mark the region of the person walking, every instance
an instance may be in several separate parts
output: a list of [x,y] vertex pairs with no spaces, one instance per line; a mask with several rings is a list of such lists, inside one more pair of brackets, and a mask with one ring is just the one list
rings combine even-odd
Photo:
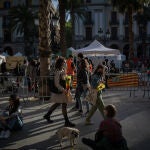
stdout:
[[[104,79],[104,67],[102,65],[98,65],[98,66],[94,72],[93,76],[92,74],[91,83],[91,90],[93,90],[95,96],[96,93],[97,96],[95,104],[93,105],[86,118],[85,124],[87,125],[91,125],[92,124],[91,119],[92,115],[93,116],[97,109],[99,109],[99,110],[104,118],[103,108],[104,110],[104,104],[102,98],[102,90],[101,90],[97,92],[97,89],[96,89],[99,84],[104,82],[103,77]],[[93,97],[95,97],[94,95]]]
[[[77,78],[78,84],[76,90],[76,99],[79,105],[79,112],[82,113],[83,113],[83,111],[82,102],[80,98],[83,93],[84,98],[86,94],[90,87],[89,76],[88,72],[87,63],[85,59],[83,59],[81,60],[80,69],[78,71]],[[85,101],[86,106],[87,110],[86,115],[89,111],[89,105],[88,101]]]
[[[77,66],[76,64],[77,72],[77,76],[78,74],[81,66],[81,62],[84,57],[82,53],[79,53],[77,57],[78,57],[77,64],[76,62]],[[77,97],[77,91],[78,93],[77,89],[79,85],[78,79],[77,78],[77,82],[75,94],[75,98],[76,102],[75,107],[72,108],[72,110],[78,110],[79,108],[79,104],[76,97]]]
[[66,89],[66,82],[65,77],[66,79],[66,74],[64,69],[65,63],[66,63],[64,58],[63,57],[59,57],[56,62],[55,66],[54,79],[54,85],[58,90],[58,92],[56,92],[51,89],[51,97],[50,101],[55,103],[50,107],[50,108],[47,113],[43,116],[45,120],[46,119],[49,123],[51,123],[54,121],[50,119],[51,115],[58,106],[62,105],[62,113],[64,117],[65,121],[65,126],[72,127],[73,127],[76,125],[69,121],[69,119],[67,113],[67,104],[68,100],[67,97],[67,93],[68,91]]

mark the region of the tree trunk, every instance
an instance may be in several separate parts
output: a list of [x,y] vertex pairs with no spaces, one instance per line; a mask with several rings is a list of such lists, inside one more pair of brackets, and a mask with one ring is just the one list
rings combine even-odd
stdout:
[[71,13],[71,17],[72,31],[72,47],[75,47],[75,18],[74,9],[72,7]]
[[130,58],[134,57],[134,46],[133,45],[134,37],[132,27],[133,29],[133,15],[132,17],[133,13],[133,9],[132,5],[128,8],[129,22],[129,58]]
[[59,8],[60,22],[60,46],[62,54],[62,56],[64,56],[65,58],[66,54],[66,46],[65,31],[65,5],[63,0],[59,0]]
[[49,72],[48,71],[49,60],[51,52],[51,33],[50,28],[51,16],[51,0],[40,0],[39,17],[39,46],[40,64],[40,80],[41,78],[39,93],[41,97],[47,96],[49,90],[47,84],[47,80],[45,76],[48,76]]

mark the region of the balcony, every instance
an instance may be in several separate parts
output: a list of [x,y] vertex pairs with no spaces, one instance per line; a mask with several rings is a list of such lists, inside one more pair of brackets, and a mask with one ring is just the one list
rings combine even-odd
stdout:
[[119,21],[117,20],[112,20],[108,23],[112,26],[118,26],[119,25]]
[[94,21],[93,21],[90,19],[89,19],[85,21],[84,24],[86,26],[93,26],[94,25]]

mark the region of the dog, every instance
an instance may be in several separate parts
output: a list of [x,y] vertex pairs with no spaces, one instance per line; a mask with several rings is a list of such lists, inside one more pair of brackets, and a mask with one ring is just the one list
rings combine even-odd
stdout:
[[73,146],[75,145],[75,138],[76,140],[79,136],[80,131],[78,129],[74,128],[67,127],[63,127],[59,129],[56,133],[58,137],[60,144],[61,148],[62,146],[62,140],[65,136],[66,137],[70,140],[70,145]]

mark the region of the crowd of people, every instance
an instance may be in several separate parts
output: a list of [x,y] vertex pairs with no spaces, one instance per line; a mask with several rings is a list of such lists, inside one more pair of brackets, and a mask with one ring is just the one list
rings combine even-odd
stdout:
[[150,69],[150,60],[148,59],[143,59],[145,60],[141,59],[133,59],[131,60],[126,60],[122,62],[122,67],[121,67],[124,73],[125,72],[131,72],[132,70],[136,70],[137,72],[144,73],[148,73]]
[[[91,125],[93,124],[91,120],[92,117],[98,108],[104,120],[101,122],[99,130],[97,131],[95,140],[88,139],[84,138],[82,140],[84,144],[86,144],[95,150],[102,148],[106,150],[113,148],[128,150],[127,146],[126,141],[122,135],[121,126],[119,122],[114,118],[116,113],[116,109],[114,105],[110,105],[106,106],[105,105],[102,98],[102,89],[97,91],[97,86],[100,84],[105,84],[106,78],[106,66],[103,64],[99,64],[93,73],[93,67],[89,65],[93,63],[88,63],[88,59],[84,57],[82,53],[78,53],[77,67],[74,63],[72,55],[66,60],[62,57],[57,57],[54,63],[51,68],[50,76],[52,81],[50,83],[52,88],[51,91],[51,95],[50,102],[53,103],[46,114],[42,117],[49,123],[53,123],[55,121],[51,119],[51,115],[55,110],[58,106],[62,105],[62,112],[65,122],[64,127],[74,127],[77,125],[71,122],[69,118],[67,113],[68,99],[68,94],[71,90],[71,83],[69,91],[66,85],[66,77],[67,75],[71,76],[71,80],[73,81],[74,75],[76,72],[77,76],[77,84],[75,94],[75,98],[76,102],[74,107],[71,111],[78,111],[81,116],[83,113],[83,101],[92,89],[96,96],[94,101],[96,103],[92,103],[86,99],[85,104],[86,108],[85,117],[85,125]],[[83,96],[83,99],[80,97]]]
[[[75,105],[72,109],[72,111],[78,111],[81,116],[85,116],[85,125],[91,125],[94,123],[90,120],[98,108],[104,120],[100,123],[100,128],[96,133],[95,140],[83,138],[82,141],[93,149],[103,149],[107,150],[111,148],[115,148],[120,149],[127,150],[127,146],[126,141],[123,136],[120,123],[114,118],[116,113],[116,109],[114,105],[105,106],[105,103],[103,102],[102,95],[103,89],[97,90],[97,87],[101,84],[105,85],[106,88],[109,88],[107,84],[107,80],[108,78],[107,73],[115,67],[115,65],[112,60],[110,64],[106,58],[102,63],[97,66],[93,65],[91,60],[84,58],[83,54],[79,52],[78,57],[75,65],[72,55],[70,55],[68,59],[61,57],[57,57],[53,63],[50,70],[50,80],[49,84],[51,93],[50,102],[53,103],[47,112],[43,117],[48,123],[52,123],[55,121],[51,119],[52,114],[56,109],[57,107],[62,106],[62,113],[65,122],[64,127],[75,127],[76,125],[75,123],[71,122],[68,116],[67,109],[68,103],[68,94],[71,95],[72,89],[72,83],[76,73],[77,77],[77,83],[75,93],[75,101],[76,99]],[[18,124],[22,127],[23,123],[22,118],[18,114],[18,109],[20,104],[19,99],[16,95],[11,95],[9,101],[9,105],[7,109],[10,114],[6,114],[5,111],[0,115],[0,128],[1,132],[0,134],[0,138],[8,138],[10,134],[10,131],[14,130]],[[32,71],[28,73],[32,81],[32,77],[39,76],[38,71],[33,70],[40,64],[31,61],[29,67],[35,67],[28,70]],[[71,75],[71,81],[68,89],[66,82],[66,77]],[[92,98],[93,103],[86,98],[93,92]],[[86,107],[86,112],[84,112],[83,107],[83,100]],[[18,66],[19,69],[19,63]]]

